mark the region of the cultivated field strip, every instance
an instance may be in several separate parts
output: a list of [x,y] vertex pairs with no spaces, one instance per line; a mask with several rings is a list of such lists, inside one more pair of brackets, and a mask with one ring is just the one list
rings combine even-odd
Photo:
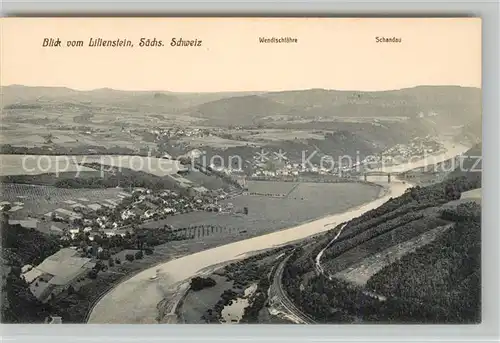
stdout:
[[92,204],[99,202],[109,202],[108,200],[120,202],[119,194],[124,191],[120,188],[100,189],[71,189],[59,188],[48,186],[21,184],[2,184],[0,199],[3,201],[13,202],[23,202],[23,208],[13,214],[16,215],[22,215],[29,214],[30,216],[37,215],[42,215],[57,208],[62,207],[67,209],[71,209],[70,202],[81,203],[83,199]]
[[363,259],[363,260],[340,272],[335,274],[334,277],[346,280],[360,286],[364,286],[370,278],[384,268],[384,267],[393,263],[405,255],[425,245],[434,240],[445,231],[450,228],[450,225],[444,225],[428,231],[414,238],[396,245]]

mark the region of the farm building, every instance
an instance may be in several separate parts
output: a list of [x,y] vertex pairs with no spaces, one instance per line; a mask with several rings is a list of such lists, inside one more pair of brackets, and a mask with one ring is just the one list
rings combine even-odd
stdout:
[[9,220],[9,224],[12,225],[19,225],[26,228],[31,229],[37,229],[39,225],[39,224],[38,220],[34,219],[28,219],[24,220]]
[[79,288],[77,284],[79,278],[87,274],[96,264],[88,258],[77,257],[78,253],[76,249],[69,248],[65,248],[52,255],[47,258],[40,264],[23,275],[24,279],[30,284],[30,290],[39,300],[44,301],[48,299],[52,294],[56,295],[68,289],[69,286],[73,286],[75,289]]

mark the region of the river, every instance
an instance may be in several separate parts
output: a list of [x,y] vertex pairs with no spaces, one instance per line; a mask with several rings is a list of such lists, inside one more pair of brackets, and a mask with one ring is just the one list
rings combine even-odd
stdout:
[[[194,276],[201,270],[217,264],[240,258],[253,251],[271,248],[311,236],[331,229],[331,223],[339,223],[347,221],[381,205],[391,197],[398,197],[410,186],[396,179],[389,185],[387,193],[383,197],[349,210],[343,213],[329,216],[284,230],[232,243],[203,251],[172,260],[145,270],[122,282],[106,294],[94,307],[89,317],[88,323],[121,323],[125,324],[144,323],[152,324],[156,323],[157,311],[157,305],[167,294],[175,289],[181,282]],[[432,159],[431,163],[453,157],[456,152],[455,150]],[[151,281],[151,276],[155,275],[159,269],[158,280]],[[414,162],[406,166],[407,170],[419,164]],[[401,166],[397,170],[402,170]]]

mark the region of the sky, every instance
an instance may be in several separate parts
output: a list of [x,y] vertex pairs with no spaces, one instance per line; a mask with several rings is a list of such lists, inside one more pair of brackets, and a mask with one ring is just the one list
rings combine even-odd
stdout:
[[[181,92],[260,91],[303,89],[315,88],[376,91],[426,85],[453,85],[481,87],[481,20],[477,18],[379,18],[375,19],[333,18],[2,18],[0,85],[20,84],[30,86],[55,86],[86,90],[101,88],[128,90],[157,90]],[[106,40],[127,39],[133,41],[134,47],[87,47],[90,38],[102,38]],[[171,38],[195,39],[202,40],[202,47],[170,47]],[[259,43],[259,37],[294,37],[299,42],[285,44]],[[162,40],[165,47],[138,47],[140,38]],[[44,38],[61,38],[62,47],[42,47]],[[376,43],[377,37],[401,37],[402,43]],[[83,40],[85,47],[66,47],[66,41]]]

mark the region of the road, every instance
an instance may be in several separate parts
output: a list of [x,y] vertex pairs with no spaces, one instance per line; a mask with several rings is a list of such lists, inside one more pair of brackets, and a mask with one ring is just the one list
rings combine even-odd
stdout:
[[[315,265],[316,271],[320,274],[324,274],[324,270],[322,266],[321,265],[321,258],[325,251],[327,249],[337,240],[340,235],[347,224],[348,223],[344,223],[337,234],[335,236],[318,254],[315,259]],[[327,277],[330,279],[330,276]]]
[[[156,274],[156,269],[160,270],[160,282],[163,289],[169,289],[176,288],[185,280],[197,275],[200,271],[213,265],[244,258],[249,252],[267,249],[279,246],[330,230],[331,222],[346,222],[368,211],[378,207],[387,201],[391,197],[398,197],[410,186],[395,179],[389,186],[387,193],[383,197],[349,210],[343,213],[329,216],[288,229],[236,242],[199,252],[160,264],[135,275],[119,284],[108,292],[94,307],[89,316],[88,323],[157,323],[156,319],[158,313],[157,304],[165,298],[165,293],[159,290],[155,283],[151,282],[150,277]],[[416,164],[409,164],[408,167],[412,167]]]

